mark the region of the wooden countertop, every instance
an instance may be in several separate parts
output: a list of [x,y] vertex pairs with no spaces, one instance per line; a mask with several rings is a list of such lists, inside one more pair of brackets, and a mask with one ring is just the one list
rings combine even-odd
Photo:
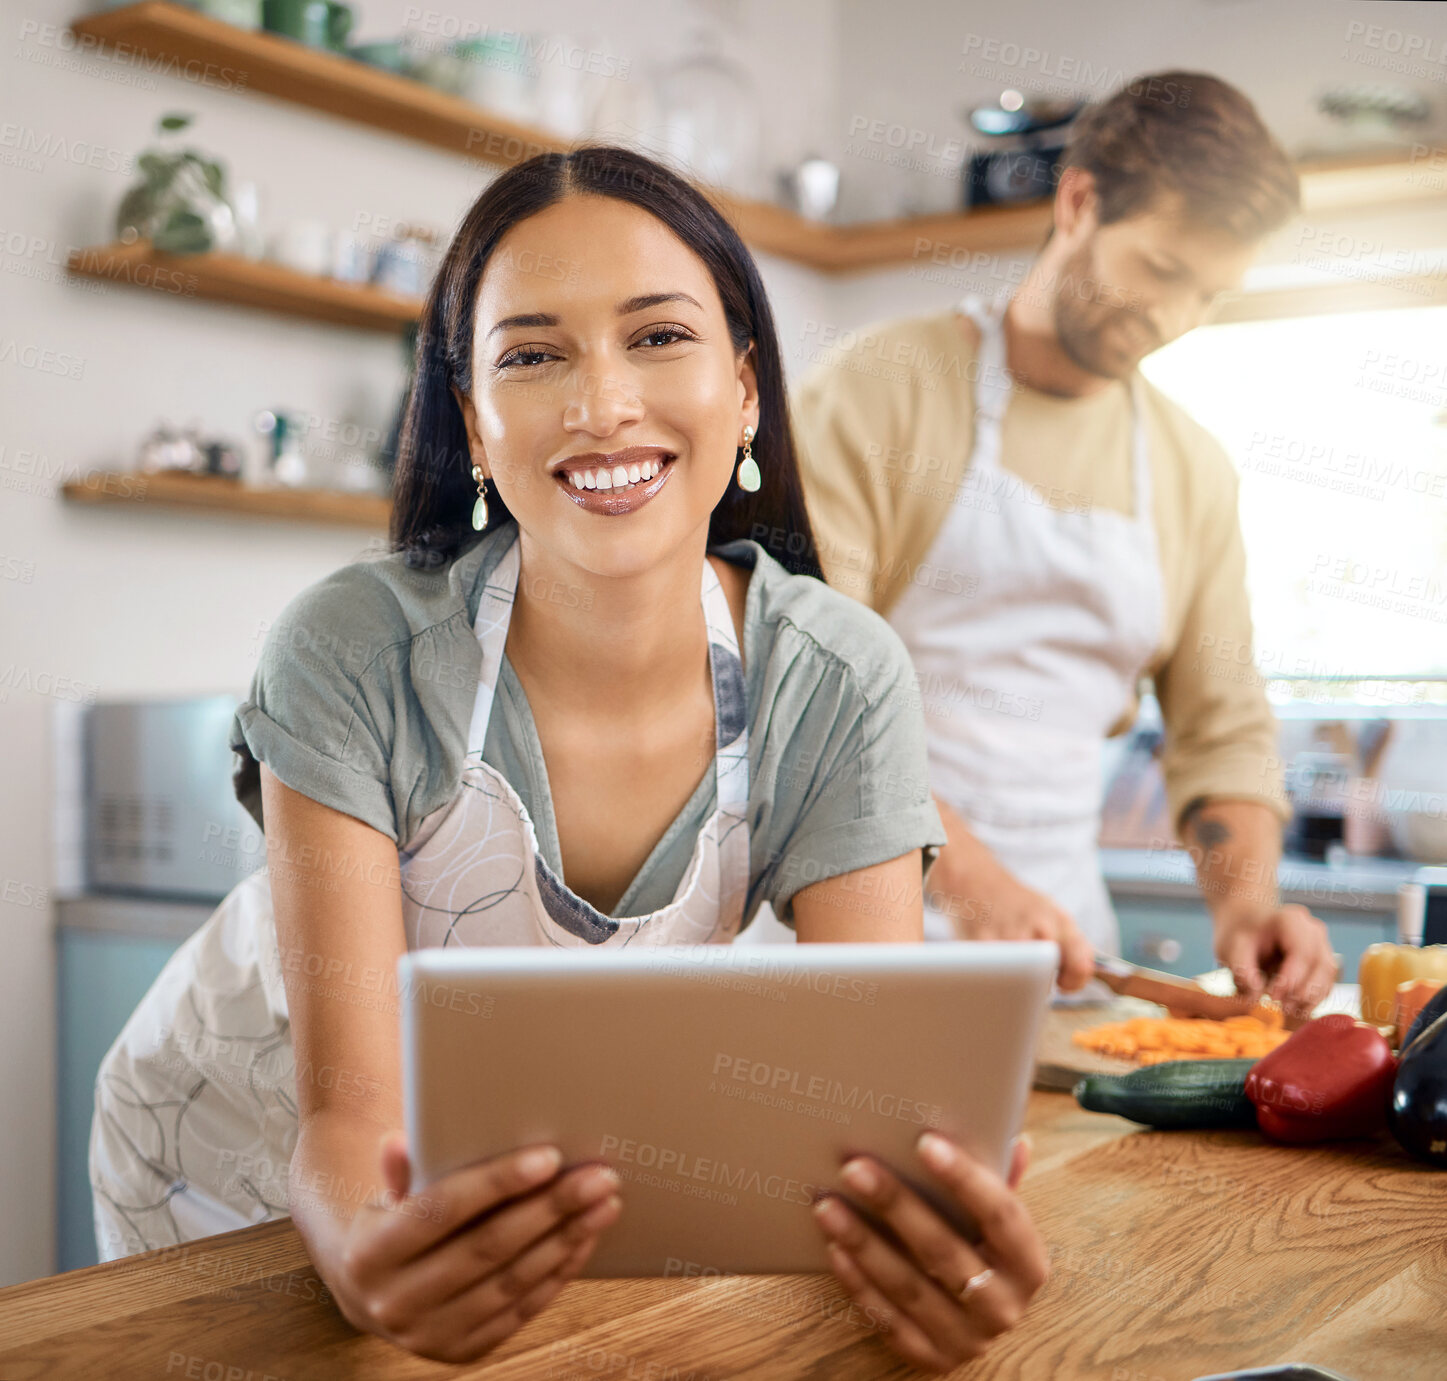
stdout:
[[[1019,1381],[1189,1381],[1209,1373],[1289,1361],[1315,1361],[1357,1381],[1440,1381],[1447,1372],[1447,1176],[1410,1159],[1391,1140],[1297,1149],[1269,1144],[1253,1132],[1160,1133],[1080,1109],[1068,1094],[1033,1092],[1027,1117],[1035,1155],[1021,1190],[1050,1247],[1053,1276],[1019,1327],[954,1376]],[[0,1290],[0,1378],[127,1381],[317,1381],[484,1377],[504,1381],[693,1381],[881,1378],[919,1375],[888,1352],[831,1277],[820,1275],[572,1282],[545,1311],[480,1363],[463,1368],[430,1362],[353,1331],[338,1314],[289,1222],[284,1220]]]

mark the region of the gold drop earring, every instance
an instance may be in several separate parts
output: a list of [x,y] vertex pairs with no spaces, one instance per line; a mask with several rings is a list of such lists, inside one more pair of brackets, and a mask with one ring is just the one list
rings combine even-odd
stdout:
[[472,475],[478,485],[478,496],[474,505],[472,516],[472,527],[479,532],[486,526],[488,514],[486,498],[484,490],[485,477],[479,464],[473,464],[472,469]]
[[750,492],[756,492],[761,487],[761,477],[758,465],[752,454],[751,444],[755,431],[751,425],[744,428],[744,454],[737,468],[737,480],[741,489]]

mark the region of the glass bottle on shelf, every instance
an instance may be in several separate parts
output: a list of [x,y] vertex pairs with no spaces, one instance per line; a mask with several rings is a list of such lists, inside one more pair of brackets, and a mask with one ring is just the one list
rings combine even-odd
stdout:
[[763,139],[758,90],[746,66],[728,54],[738,40],[738,7],[730,0],[695,1],[695,20],[687,35],[682,56],[663,66],[655,79],[661,123],[661,154],[701,183],[745,197],[761,199],[773,194],[762,167]]
[[281,410],[262,410],[256,414],[254,421],[258,431],[269,440],[269,454],[265,466],[253,481],[263,486],[280,485],[291,487],[304,487],[309,477],[309,469],[301,444],[301,433],[294,417]]
[[201,469],[201,454],[199,448],[198,424],[193,422],[184,432],[164,418],[141,442],[138,452],[138,469],[144,473],[158,473],[164,471],[195,471]]
[[232,201],[238,239],[236,252],[249,259],[260,260],[264,253],[264,242],[260,227],[260,194],[258,184],[251,179],[237,183]]

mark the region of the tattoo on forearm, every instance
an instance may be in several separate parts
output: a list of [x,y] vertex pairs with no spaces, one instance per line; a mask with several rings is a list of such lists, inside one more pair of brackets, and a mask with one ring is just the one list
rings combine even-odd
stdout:
[[1231,837],[1231,831],[1226,823],[1218,819],[1208,817],[1195,820],[1193,828],[1197,839],[1206,849],[1216,848]]

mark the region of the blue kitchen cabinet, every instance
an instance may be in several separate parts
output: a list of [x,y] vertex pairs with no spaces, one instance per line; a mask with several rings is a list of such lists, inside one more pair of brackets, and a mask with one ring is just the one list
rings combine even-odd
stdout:
[[1113,901],[1119,925],[1122,957],[1131,963],[1184,976],[1199,974],[1219,966],[1213,955],[1210,921],[1203,905],[1199,901],[1116,897]]
[[101,1060],[164,965],[181,942],[177,939],[58,928],[58,1079],[56,1271],[66,1271],[97,1263],[88,1166],[88,1150],[95,1080]]
[[[1116,895],[1113,900],[1120,927],[1122,957],[1129,962],[1184,976],[1192,976],[1221,966],[1214,953],[1210,922],[1203,903],[1196,899],[1142,898]],[[1361,955],[1370,943],[1396,940],[1395,914],[1383,911],[1335,909],[1315,905],[1312,912],[1326,923],[1334,951],[1341,956],[1341,982],[1355,982]]]
[[1341,957],[1341,982],[1356,983],[1362,954],[1370,944],[1381,942],[1395,942],[1397,938],[1396,917],[1394,913],[1379,913],[1355,911],[1337,911],[1317,906],[1313,912],[1327,924],[1334,951]]

